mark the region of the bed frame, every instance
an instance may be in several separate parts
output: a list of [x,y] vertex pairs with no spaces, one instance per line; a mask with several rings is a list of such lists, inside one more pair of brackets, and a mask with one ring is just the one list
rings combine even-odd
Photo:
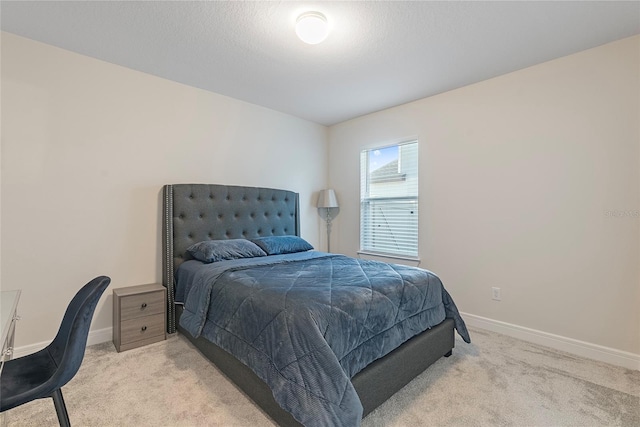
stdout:
[[[178,266],[189,257],[186,249],[194,243],[210,239],[252,238],[277,235],[300,235],[298,194],[290,191],[264,188],[217,185],[213,184],[176,184],[163,186],[163,285],[168,288],[167,333],[173,333],[177,330],[183,334],[233,382],[280,426],[300,426],[299,422],[277,404],[268,386],[250,369],[224,350],[202,337],[194,338],[177,324],[183,308],[174,302],[174,274]],[[352,382],[364,408],[363,418],[441,357],[450,355],[454,346],[454,325],[450,318],[440,324],[414,337],[384,357],[373,362],[352,378]]]

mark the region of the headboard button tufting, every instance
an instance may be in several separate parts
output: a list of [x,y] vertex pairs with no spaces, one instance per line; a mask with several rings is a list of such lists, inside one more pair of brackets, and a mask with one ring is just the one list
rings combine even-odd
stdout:
[[211,239],[250,238],[294,234],[299,235],[299,195],[289,191],[262,188],[199,184],[176,184],[164,186],[163,259],[163,283],[169,288],[168,301],[170,306],[168,314],[168,330],[175,331],[175,314],[173,306],[173,293],[174,273],[180,264],[191,257],[185,250],[196,241]]

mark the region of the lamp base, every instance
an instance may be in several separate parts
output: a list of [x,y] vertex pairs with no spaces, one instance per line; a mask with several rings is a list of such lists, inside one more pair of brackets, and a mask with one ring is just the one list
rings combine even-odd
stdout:
[[330,236],[332,224],[331,225],[332,220],[330,210],[330,208],[326,208],[326,217],[327,237],[327,252],[331,253],[330,246]]

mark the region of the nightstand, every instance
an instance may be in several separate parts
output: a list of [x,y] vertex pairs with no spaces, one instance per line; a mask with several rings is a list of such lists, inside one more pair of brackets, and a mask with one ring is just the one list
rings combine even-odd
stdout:
[[147,284],[113,289],[113,342],[118,352],[139,347],[166,339],[166,317],[165,313],[166,301],[166,288],[160,284]]

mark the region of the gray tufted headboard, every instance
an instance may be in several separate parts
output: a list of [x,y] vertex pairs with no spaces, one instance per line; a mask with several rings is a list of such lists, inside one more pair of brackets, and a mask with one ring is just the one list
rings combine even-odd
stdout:
[[183,261],[190,259],[186,249],[193,244],[201,241],[240,238],[252,238],[277,235],[300,235],[299,224],[299,195],[294,192],[276,189],[208,184],[175,184],[163,186],[163,284],[167,289],[168,300],[167,333],[175,333],[174,274],[177,268]]

